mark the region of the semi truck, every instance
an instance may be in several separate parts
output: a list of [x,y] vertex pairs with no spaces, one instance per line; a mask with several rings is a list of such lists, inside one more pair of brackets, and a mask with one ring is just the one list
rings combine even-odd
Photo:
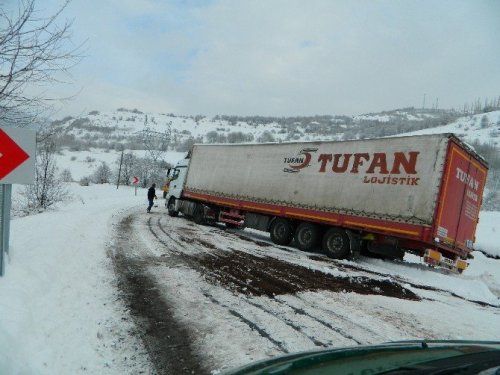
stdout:
[[251,228],[270,233],[271,240],[278,245],[292,245],[304,251],[320,251],[333,259],[356,257],[362,252],[388,258],[402,258],[406,252],[417,254],[429,265],[446,267],[460,272],[466,269],[472,252],[488,167],[486,162],[470,147],[453,134],[426,135],[344,141],[296,142],[290,143],[194,145],[187,157],[167,172],[170,188],[166,201],[167,214],[174,217],[181,213],[198,224],[223,223],[228,227]]

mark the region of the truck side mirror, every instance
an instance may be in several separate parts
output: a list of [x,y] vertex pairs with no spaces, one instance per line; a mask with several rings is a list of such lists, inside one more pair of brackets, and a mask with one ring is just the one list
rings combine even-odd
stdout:
[[172,171],[170,179],[172,181],[178,178],[180,172],[179,169],[174,169],[176,168],[172,169]]

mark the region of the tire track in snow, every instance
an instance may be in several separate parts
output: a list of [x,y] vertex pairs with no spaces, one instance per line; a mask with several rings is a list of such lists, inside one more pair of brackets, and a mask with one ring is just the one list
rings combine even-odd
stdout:
[[279,349],[282,353],[286,354],[290,352],[284,347],[283,343],[275,339],[265,330],[261,328],[254,322],[248,319],[241,314],[235,310],[224,304],[220,302],[207,292],[204,292],[203,295],[213,303],[222,307],[226,309],[232,315],[236,317],[250,328],[258,332],[260,336],[268,340]]
[[[431,291],[451,296],[464,301],[484,307],[491,307],[496,309],[500,308],[500,305],[497,305],[482,301],[472,299],[461,296],[451,291],[437,287],[419,284],[406,279],[404,277],[392,274],[386,274],[365,268],[361,265],[346,264],[338,260],[332,259],[320,254],[311,254],[308,259],[329,263],[332,264],[341,271],[348,272],[351,270],[367,275],[380,276],[378,277],[388,278],[396,283],[409,285],[413,288],[427,291]],[[228,232],[239,238],[246,240],[248,242],[252,242],[260,246],[267,245],[293,254],[293,250],[288,249],[265,242],[248,237],[243,234]],[[230,236],[224,232],[224,236],[228,237]],[[434,272],[431,268],[427,272]],[[262,254],[262,250],[258,252]]]
[[[272,311],[261,305],[251,301],[247,298],[243,296],[243,301],[252,306],[267,314],[275,319],[277,319],[296,332],[311,341],[316,346],[327,348],[329,345],[319,340],[315,337],[304,332],[303,329],[288,319],[278,316],[275,311]],[[263,334],[263,330],[259,328],[257,324],[244,317],[239,313],[233,309],[218,302],[212,296],[206,295],[211,301],[227,308],[233,316],[237,317],[248,325],[253,329],[257,330],[260,334],[269,339],[269,334]],[[261,292],[256,288],[248,284],[230,274],[225,276],[231,278],[233,282],[238,284],[243,288],[247,288],[257,293]],[[183,247],[184,243],[174,239],[172,235],[166,231],[158,219],[158,225],[163,234],[165,235],[179,246]],[[156,238],[162,243],[166,243],[156,234],[150,225],[150,230],[154,233]],[[197,262],[194,262],[190,259],[191,266],[197,267],[202,265]],[[189,242],[189,244],[198,243],[203,246],[204,242],[194,240]],[[212,270],[209,272],[224,273],[223,268],[218,270]],[[306,316],[315,321],[315,318],[303,312],[301,315]],[[208,248],[216,249],[215,245],[210,244]],[[272,299],[278,304],[282,304],[280,300]],[[279,341],[272,339],[269,340],[275,343]],[[323,325],[328,327],[327,323]],[[335,329],[332,330],[338,333]],[[211,255],[218,256],[213,254]]]
[[[279,301],[283,304],[287,306],[291,309],[297,314],[306,316],[327,328],[337,333],[344,338],[349,339],[360,345],[364,343],[355,338],[351,335],[340,328],[336,327],[329,323],[312,315],[308,313],[301,307],[297,307],[292,305],[288,302],[280,300]],[[342,320],[351,324],[354,323],[343,318]],[[329,310],[325,311],[333,315],[337,315]],[[364,326],[358,325],[361,328],[366,329]]]
[[154,257],[150,255],[142,256],[135,255],[134,249],[140,248],[141,242],[133,234],[132,215],[128,215],[119,222],[114,242],[107,251],[112,260],[118,282],[121,297],[129,308],[141,337],[158,374],[178,374],[185,373],[208,374],[208,370],[203,367],[201,356],[194,350],[189,333],[189,329],[179,322],[174,315],[174,308],[163,297],[155,280],[147,271],[147,266]]
[[[248,300],[248,298],[243,298],[243,301],[252,306],[277,319],[301,335],[313,342],[315,346],[328,347],[328,345],[322,342],[302,331],[301,327],[296,325],[288,319],[282,318],[277,316],[276,313],[267,309],[263,306]],[[207,294],[204,295],[218,305],[226,307],[232,315],[237,317],[248,325],[253,329],[257,330],[262,336],[267,338],[276,345],[277,341],[273,339],[255,323],[244,317],[241,314],[227,306],[223,305]],[[231,278],[233,282],[238,284],[243,288],[247,288],[257,293],[261,292],[256,288],[248,284],[230,274],[225,277]],[[161,231],[172,240],[176,242],[179,246],[183,246],[181,242],[174,240],[172,236],[164,230],[159,219],[158,224]],[[197,242],[202,245],[207,241],[198,241],[194,240],[188,242],[191,243]],[[211,272],[218,272],[223,273],[223,269],[219,270],[211,270]],[[208,247],[212,249],[216,249],[215,245],[210,244]]]
[[[304,332],[302,328],[295,324],[289,319],[284,318],[277,315],[278,314],[282,315],[280,311],[280,313],[270,310],[263,306],[257,303],[251,301],[247,298],[243,298],[244,302],[274,317],[282,322],[294,330],[308,339],[315,344],[315,346],[326,348],[330,346],[320,341],[313,336],[309,335]],[[282,304],[277,300],[273,300],[279,304]],[[310,317],[307,313],[302,315]]]
[[[224,268],[215,269],[213,268],[208,271],[212,274],[223,275],[226,279],[230,279],[232,283],[239,285],[242,290],[246,290],[253,294],[260,295],[261,291],[252,285],[244,281],[248,278],[255,277],[255,273],[263,273],[265,278],[270,278],[272,283],[284,283],[284,285],[296,284],[300,283],[300,277],[295,277],[295,275],[290,275],[291,280],[284,281],[279,279],[279,275],[263,271],[259,268],[252,268],[248,270],[243,266],[245,262],[243,256],[241,263],[240,271],[247,277],[238,278],[231,274],[226,273]],[[307,313],[305,309],[296,307],[274,297],[270,296],[271,300],[283,307],[290,309],[299,315],[303,316],[342,337],[358,344],[362,343],[348,333],[317,317]],[[279,317],[280,320],[298,333],[304,336],[311,341],[317,346],[327,347],[328,345],[318,339],[314,336],[304,332],[302,328],[296,325],[288,319]],[[272,311],[259,304],[251,301],[247,298],[243,298],[245,302],[278,319],[276,311]],[[182,248],[185,246],[185,242],[180,241],[174,238],[173,234],[166,231],[160,221],[158,220],[159,227],[165,236]],[[188,242],[191,246],[196,243],[204,246],[205,240],[199,241],[192,239]],[[232,248],[233,255],[239,257],[239,253],[246,253]],[[212,252],[211,255],[215,257],[222,258],[228,254],[217,255]],[[217,250],[216,245],[210,244],[208,247],[213,250]],[[190,266],[199,266],[199,259]],[[342,321],[347,321],[352,326],[354,323],[342,317]],[[206,272],[205,266],[202,272]],[[336,315],[337,319],[342,316]],[[159,239],[164,243],[164,239]],[[360,328],[367,329],[359,325]]]

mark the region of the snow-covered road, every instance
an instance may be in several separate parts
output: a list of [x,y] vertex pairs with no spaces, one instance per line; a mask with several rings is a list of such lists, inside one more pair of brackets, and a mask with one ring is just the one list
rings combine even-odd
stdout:
[[[468,277],[429,269],[420,264],[386,262],[363,258],[359,262],[335,261],[318,254],[305,253],[290,247],[278,247],[271,243],[266,235],[247,231],[227,230],[223,227],[200,226],[182,217],[172,218],[163,214],[141,214],[132,217],[134,235],[150,244],[141,269],[154,283],[165,301],[174,308],[178,325],[189,334],[189,349],[201,363],[192,363],[208,371],[219,371],[256,360],[286,353],[330,347],[336,347],[410,339],[454,339],[477,338],[493,340],[498,336],[490,327],[500,327],[499,301],[484,282]],[[169,344],[178,346],[187,344],[182,342]]]

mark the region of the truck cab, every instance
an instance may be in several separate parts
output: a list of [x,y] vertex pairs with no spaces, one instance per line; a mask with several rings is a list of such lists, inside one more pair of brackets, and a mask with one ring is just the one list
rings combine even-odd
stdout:
[[185,182],[189,163],[189,159],[182,159],[172,168],[168,169],[167,174],[167,178],[170,182],[170,188],[166,198],[166,202],[165,205],[169,211],[169,214],[175,213],[171,216],[175,216],[179,209],[178,204],[179,200],[181,197]]

